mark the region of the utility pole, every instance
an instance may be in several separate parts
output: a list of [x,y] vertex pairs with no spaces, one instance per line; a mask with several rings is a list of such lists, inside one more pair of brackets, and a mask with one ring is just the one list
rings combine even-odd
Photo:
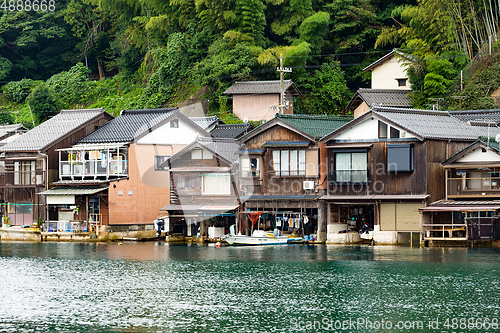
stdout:
[[283,67],[283,54],[280,54],[280,67],[277,68],[277,71],[280,72],[280,86],[281,90],[280,103],[279,108],[280,106],[280,113],[282,114],[284,113],[285,101],[284,77],[284,73],[287,73],[292,72],[292,69],[290,68]]
[[17,124],[17,120],[18,114],[21,112],[19,111],[12,111],[11,113],[15,114],[15,124]]
[[462,112],[461,102],[462,100],[467,98],[467,96],[451,96],[451,98],[458,99],[459,99],[459,110],[460,108],[459,118],[461,121],[461,110]]

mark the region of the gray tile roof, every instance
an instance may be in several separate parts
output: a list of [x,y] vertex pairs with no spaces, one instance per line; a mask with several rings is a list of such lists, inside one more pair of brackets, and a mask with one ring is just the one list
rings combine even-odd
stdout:
[[236,153],[242,146],[233,139],[214,138],[210,138],[198,137],[197,142],[211,150],[227,160],[233,163],[237,163],[239,161],[239,157]]
[[78,144],[101,143],[120,143],[131,142],[139,136],[160,123],[169,117],[175,112],[178,112],[178,108],[160,108],[158,109],[126,110],[122,111],[119,117],[117,117],[102,127],[78,141]]
[[217,115],[213,115],[215,116],[195,117],[189,117],[189,119],[193,121],[195,123],[202,128],[206,130],[210,128],[212,126],[220,123],[224,123],[219,119]]
[[27,130],[24,126],[23,124],[3,124],[5,125],[0,125],[0,138],[2,138],[7,135],[14,132],[22,131]]
[[449,114],[458,119],[465,122],[469,121],[476,122],[491,123],[500,124],[500,109],[493,109],[489,110],[477,110],[455,111],[449,111]]
[[[372,108],[373,113],[377,114],[424,138],[433,139],[452,139],[475,140],[480,137],[488,134],[488,128],[483,126],[472,126],[455,118],[445,111],[436,111],[412,109],[386,108]],[[500,128],[496,127],[489,128],[490,136],[494,136],[500,132]]]
[[[223,93],[232,95],[237,94],[272,94],[281,93],[281,85],[280,80],[272,80],[268,81],[237,81],[230,87]],[[293,86],[293,82],[290,80],[284,80],[284,87],[285,91],[286,91]]]
[[255,127],[251,124],[248,123],[244,124],[226,124],[216,125],[214,129],[209,133],[215,138],[229,138],[236,139],[247,132],[251,131]]
[[0,151],[41,151],[49,148],[60,140],[86,123],[106,112],[103,108],[98,109],[66,110],[62,110],[60,113],[34,128],[25,133],[14,140],[1,147],[0,146]]
[[411,108],[411,99],[407,96],[412,90],[401,90],[393,89],[395,90],[385,89],[368,89],[362,88],[358,90],[349,103],[346,108],[352,110],[359,106],[364,101],[369,107],[374,106],[390,107],[394,107]]
[[198,148],[206,148],[224,159],[231,164],[238,163],[239,159],[239,155],[236,154],[242,146],[233,139],[213,138],[198,137],[195,141],[177,152],[168,159],[172,161],[178,158],[187,152],[193,149]]

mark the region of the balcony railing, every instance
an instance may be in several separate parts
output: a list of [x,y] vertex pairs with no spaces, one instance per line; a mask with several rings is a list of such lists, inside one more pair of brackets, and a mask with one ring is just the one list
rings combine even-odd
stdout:
[[76,162],[60,161],[60,177],[68,177],[75,178],[73,177],[84,178],[95,177],[127,176],[128,172],[127,168],[128,160],[112,160],[108,161],[94,160],[88,160],[90,161]]
[[41,170],[27,171],[20,171],[6,170],[0,173],[0,186],[5,187],[17,187],[15,186],[24,187],[30,187],[41,186],[45,185],[45,171]]
[[468,240],[467,228],[467,224],[422,224],[422,231],[425,239],[436,240]]
[[336,183],[346,183],[353,184],[351,183],[358,184],[367,183],[368,177],[368,170],[337,170],[332,172],[332,180]]
[[43,224],[42,230],[45,232],[89,232],[89,223],[86,221],[45,221]]
[[467,178],[449,178],[448,180],[447,189],[448,197],[467,197],[482,196],[487,195],[500,196],[500,177]]

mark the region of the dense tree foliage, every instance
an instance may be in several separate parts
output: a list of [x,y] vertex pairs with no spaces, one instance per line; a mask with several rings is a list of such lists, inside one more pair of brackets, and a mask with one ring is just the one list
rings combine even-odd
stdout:
[[429,107],[433,100],[447,94],[459,72],[483,44],[488,35],[496,34],[500,13],[497,3],[475,1],[402,0],[173,0],[63,0],[56,3],[55,11],[3,11],[0,18],[0,78],[4,85],[0,103],[5,107],[27,113],[30,106],[39,121],[49,117],[58,109],[80,107],[103,107],[116,112],[123,107],[156,107],[176,104],[195,95],[207,100],[211,112],[229,112],[231,103],[223,93],[235,80],[271,80],[279,77],[276,70],[281,54],[284,58],[284,65],[294,70],[285,77],[293,80],[303,95],[297,103],[297,111],[304,113],[340,113],[356,89],[369,86],[370,74],[361,69],[396,47],[406,53],[411,62],[408,72],[413,89],[414,106]]

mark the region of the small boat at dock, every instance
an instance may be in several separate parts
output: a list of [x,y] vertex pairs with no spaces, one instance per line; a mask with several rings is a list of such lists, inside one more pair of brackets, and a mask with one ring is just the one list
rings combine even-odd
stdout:
[[287,244],[288,240],[288,236],[275,236],[271,233],[269,233],[263,230],[254,230],[251,236],[241,235],[229,235],[223,239],[229,244],[232,245],[276,245]]

